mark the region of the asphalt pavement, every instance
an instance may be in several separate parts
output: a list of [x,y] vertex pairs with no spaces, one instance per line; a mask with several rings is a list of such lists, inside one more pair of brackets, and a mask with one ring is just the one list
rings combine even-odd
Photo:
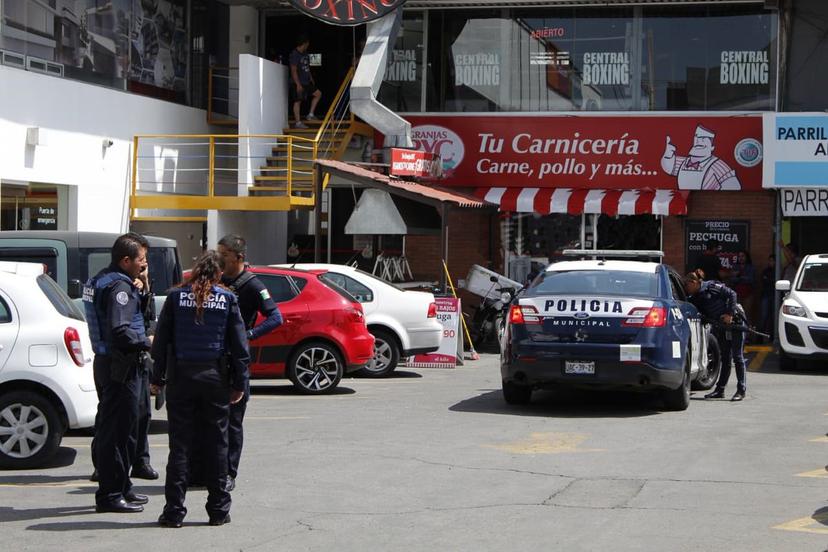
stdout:
[[[245,450],[233,502],[231,525],[210,528],[204,508],[206,490],[188,493],[189,514],[182,529],[164,529],[154,524],[163,506],[163,473],[167,450],[163,410],[153,424],[151,447],[154,466],[162,472],[161,481],[135,481],[137,491],[151,495],[149,506],[140,514],[95,514],[89,436],[75,432],[66,437],[53,467],[25,472],[0,471],[0,522],[5,550],[268,550],[449,550],[824,551],[828,545],[828,403],[828,367],[816,365],[795,373],[779,373],[775,356],[767,350],[752,351],[746,401],[705,401],[696,392],[687,412],[661,412],[658,401],[632,393],[536,392],[529,407],[507,406],[501,398],[498,358],[490,354],[452,370],[400,368],[391,379],[345,378],[334,395],[315,397],[297,395],[286,381],[257,382],[247,416]],[[728,387],[728,398],[735,390],[735,381]]]

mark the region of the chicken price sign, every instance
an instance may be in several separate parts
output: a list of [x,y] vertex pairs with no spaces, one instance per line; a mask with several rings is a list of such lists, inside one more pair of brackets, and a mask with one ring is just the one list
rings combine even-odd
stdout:
[[461,310],[460,299],[448,297],[436,297],[435,301],[437,309],[437,318],[443,327],[442,339],[438,350],[432,353],[417,355],[409,359],[407,366],[423,368],[454,368],[458,364],[462,364],[463,348],[461,321],[460,322]]

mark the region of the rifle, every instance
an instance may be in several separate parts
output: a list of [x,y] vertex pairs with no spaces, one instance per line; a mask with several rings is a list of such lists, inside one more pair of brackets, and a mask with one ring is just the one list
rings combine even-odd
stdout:
[[[717,320],[715,320],[702,316],[703,323],[708,324],[713,328],[723,330],[729,332],[738,332],[762,337],[767,339],[771,339],[771,335],[756,330],[755,328],[744,323],[740,324],[734,322],[729,325]],[[734,317],[734,320],[740,320],[740,317]]]

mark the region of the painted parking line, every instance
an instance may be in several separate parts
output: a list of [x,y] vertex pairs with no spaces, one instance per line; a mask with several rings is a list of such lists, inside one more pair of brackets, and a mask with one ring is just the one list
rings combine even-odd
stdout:
[[800,473],[796,474],[797,477],[824,478],[828,479],[828,472],[824,467],[819,469]]
[[748,371],[756,372],[761,370],[766,358],[773,350],[772,346],[762,345],[755,345],[751,346],[745,346],[745,353],[755,353],[748,366]]
[[804,532],[818,534],[828,534],[828,527],[824,526],[828,523],[828,513],[815,514],[809,517],[801,518],[780,524],[771,528],[779,530]]
[[85,479],[83,480],[79,479],[78,482],[43,483],[28,483],[24,482],[14,483],[0,483],[0,488],[7,487],[43,488],[63,488],[94,487],[98,487],[98,483],[90,482]]
[[[61,443],[61,446],[72,448],[90,448],[92,444],[88,442],[78,443],[68,441],[64,439]],[[157,448],[168,447],[168,443],[164,443],[156,444],[152,443],[148,446],[151,448]]]
[[828,443],[828,436],[821,436],[823,437],[813,438],[815,439],[810,439],[809,442]]
[[515,454],[556,454],[565,453],[596,452],[605,451],[603,449],[580,448],[581,444],[589,438],[587,434],[565,433],[543,433],[538,432],[530,434],[528,438],[512,442],[482,445],[486,448],[492,448]]

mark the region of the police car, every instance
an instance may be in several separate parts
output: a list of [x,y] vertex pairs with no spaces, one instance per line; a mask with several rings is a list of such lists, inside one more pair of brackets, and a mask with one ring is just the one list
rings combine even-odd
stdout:
[[659,392],[668,410],[683,410],[688,408],[691,388],[708,389],[714,385],[719,371],[717,348],[695,307],[686,301],[681,277],[671,268],[658,262],[632,260],[637,258],[660,259],[664,254],[658,251],[595,251],[566,250],[563,254],[583,259],[553,263],[520,294],[511,306],[502,340],[501,367],[503,396],[508,404],[527,404],[534,389],[564,386],[615,388]]

